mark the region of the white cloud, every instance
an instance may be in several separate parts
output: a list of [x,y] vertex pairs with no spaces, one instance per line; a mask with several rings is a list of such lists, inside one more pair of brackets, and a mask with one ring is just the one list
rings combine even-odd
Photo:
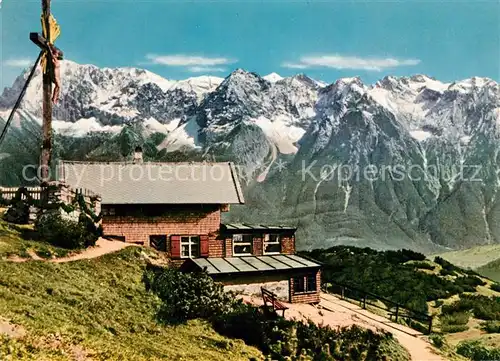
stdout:
[[152,64],[170,66],[191,67],[196,69],[200,67],[212,67],[220,65],[224,65],[234,63],[236,62],[236,60],[223,57],[210,57],[187,55],[181,54],[165,55],[147,54],[146,59]]
[[32,65],[34,62],[33,60],[25,58],[22,58],[18,59],[13,59],[5,60],[3,63],[4,66],[11,67],[22,68],[26,68]]
[[187,70],[194,73],[198,73],[217,72],[224,72],[227,70],[224,68],[220,67],[200,66],[191,66],[193,67],[189,67]]
[[384,69],[405,66],[412,66],[420,64],[420,60],[416,59],[375,58],[365,58],[353,56],[343,56],[336,54],[331,55],[305,56],[300,58],[299,61],[294,63],[286,62],[282,64],[283,67],[297,69],[304,69],[318,67],[322,67],[338,69],[348,69],[374,71],[381,71]]

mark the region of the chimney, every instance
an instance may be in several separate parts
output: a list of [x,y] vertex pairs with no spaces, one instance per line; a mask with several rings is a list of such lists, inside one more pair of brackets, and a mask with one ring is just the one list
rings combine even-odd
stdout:
[[139,146],[138,146],[135,148],[133,162],[136,163],[143,163],[143,159],[142,148]]

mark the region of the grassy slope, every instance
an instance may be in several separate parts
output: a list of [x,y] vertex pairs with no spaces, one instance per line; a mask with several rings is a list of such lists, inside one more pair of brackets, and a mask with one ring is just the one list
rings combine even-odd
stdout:
[[[0,260],[0,316],[17,325],[22,325],[27,332],[26,337],[16,340],[0,338],[0,360],[6,358],[9,353],[17,353],[12,359],[32,360],[74,360],[79,355],[86,355],[94,360],[236,360],[248,359],[253,356],[260,357],[259,351],[238,341],[230,340],[219,335],[206,323],[198,321],[175,327],[159,326],[155,321],[155,312],[158,301],[156,297],[145,291],[141,278],[145,264],[143,249],[133,247],[97,259],[58,264],[35,261],[20,263]],[[17,237],[13,232],[6,237],[5,230],[0,242],[8,244]]]
[[[477,269],[477,271],[483,275],[492,279],[500,283],[500,258],[497,259],[482,266]],[[500,253],[498,253],[497,256],[500,256]]]
[[63,257],[68,255],[69,251],[63,248],[55,247],[50,244],[45,242],[23,239],[23,235],[26,236],[33,232],[32,226],[25,226],[9,225],[3,221],[0,221],[0,259],[11,258],[11,257],[28,258],[36,257],[43,258]]
[[462,250],[446,252],[445,253],[429,256],[429,258],[434,259],[435,256],[439,256],[452,263],[460,267],[467,268],[475,269],[500,258],[500,244],[480,246]]

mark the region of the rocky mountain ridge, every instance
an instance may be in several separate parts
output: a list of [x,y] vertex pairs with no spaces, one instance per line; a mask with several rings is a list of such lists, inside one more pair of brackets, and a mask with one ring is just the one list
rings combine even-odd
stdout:
[[[490,79],[477,77],[451,83],[443,83],[424,75],[398,77],[387,76],[373,85],[364,84],[359,78],[344,78],[328,85],[303,75],[284,78],[274,73],[264,77],[238,68],[226,78],[203,77],[177,82],[166,80],[145,70],[133,69],[103,69],[66,62],[62,74],[64,81],[61,105],[56,108],[54,125],[67,149],[61,149],[62,156],[68,157],[78,144],[78,157],[93,159],[112,159],[125,156],[134,144],[146,145],[148,159],[232,160],[238,165],[246,193],[247,207],[234,209],[229,216],[234,220],[286,222],[300,226],[299,239],[301,247],[306,248],[345,243],[385,248],[409,247],[423,251],[500,242],[500,91],[498,83]],[[39,75],[30,87],[23,105],[23,118],[36,120],[39,116]],[[22,82],[22,75],[11,89],[6,89],[0,99],[0,108],[9,109]]]

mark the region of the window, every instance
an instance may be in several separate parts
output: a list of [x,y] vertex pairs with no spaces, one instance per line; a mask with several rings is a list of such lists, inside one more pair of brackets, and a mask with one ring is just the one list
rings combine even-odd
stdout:
[[102,211],[102,215],[107,216],[114,216],[116,214],[115,209],[116,208],[102,208],[101,213]]
[[199,244],[200,246],[199,237],[197,236],[181,236],[181,258],[195,258],[199,257],[200,249]]
[[302,293],[315,292],[317,291],[316,274],[308,274],[310,275],[294,277],[294,293]]
[[167,239],[166,235],[151,235],[149,236],[150,242],[150,246],[155,249],[161,251],[166,251]]
[[252,253],[252,242],[253,236],[248,234],[234,234],[233,237],[233,254],[234,256],[243,255],[251,255]]
[[281,250],[280,236],[276,234],[265,234],[264,237],[264,254],[278,254],[282,251]]
[[317,290],[316,275],[314,274],[312,275],[308,275],[306,278],[306,292],[316,292]]

